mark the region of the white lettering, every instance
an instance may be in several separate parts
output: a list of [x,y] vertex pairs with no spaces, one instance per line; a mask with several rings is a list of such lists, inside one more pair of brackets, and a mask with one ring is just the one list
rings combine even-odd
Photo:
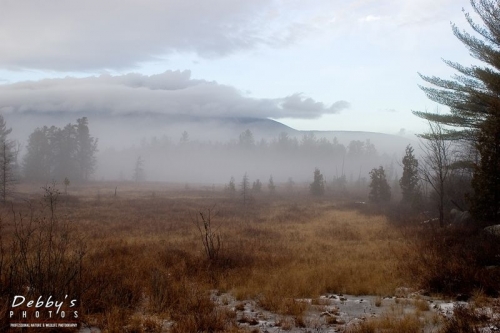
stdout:
[[[21,296],[15,296],[12,304],[12,307],[16,307],[19,306],[24,303],[25,299],[25,297]],[[16,300],[19,298],[23,300],[20,303],[16,304]]]

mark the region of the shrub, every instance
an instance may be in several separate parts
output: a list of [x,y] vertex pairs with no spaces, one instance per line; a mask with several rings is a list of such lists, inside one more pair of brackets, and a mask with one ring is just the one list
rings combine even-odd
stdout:
[[499,265],[500,244],[483,236],[478,231],[471,227],[450,228],[444,229],[433,229],[429,227],[419,227],[407,231],[407,239],[410,240],[406,258],[401,258],[402,269],[410,275],[410,279],[418,282],[419,286],[431,292],[454,295],[458,293],[469,294],[478,289],[482,289],[486,294],[496,295],[500,289],[500,282],[496,271],[486,267]]

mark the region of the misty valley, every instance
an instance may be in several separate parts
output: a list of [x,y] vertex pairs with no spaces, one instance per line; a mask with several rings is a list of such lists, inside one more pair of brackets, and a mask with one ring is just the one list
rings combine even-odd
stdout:
[[0,333],[491,333],[500,331],[500,0],[318,0],[314,1],[248,0],[201,1],[197,0],[58,0],[46,1],[0,0]]
[[[210,125],[233,124],[229,130],[218,132],[217,141],[183,129],[201,125],[200,120],[168,124],[176,138],[161,134],[166,125],[149,126],[151,136],[134,143],[125,138],[119,147],[110,146],[111,139],[129,130],[126,119],[114,118],[114,127],[101,137],[93,136],[93,119],[82,117],[64,125],[38,126],[28,135],[26,145],[7,139],[13,132],[2,117],[0,129],[4,136],[4,181],[0,247],[0,272],[5,326],[15,329],[47,329],[86,332],[256,332],[317,330],[324,332],[362,332],[366,330],[390,329],[396,332],[432,332],[451,328],[462,315],[488,326],[497,322],[496,312],[500,305],[490,298],[498,288],[496,261],[499,248],[495,238],[480,231],[480,226],[456,221],[449,209],[464,203],[467,186],[459,186],[468,178],[461,168],[453,171],[447,183],[447,193],[453,200],[446,203],[445,228],[439,228],[439,219],[435,212],[436,192],[417,177],[418,158],[425,161],[425,150],[417,155],[411,145],[419,142],[392,135],[356,132],[301,132],[260,119],[211,119],[203,128],[210,134]],[[72,299],[72,304],[63,313],[77,314],[75,318],[51,316],[58,309],[18,307],[16,299]],[[442,236],[455,243],[441,243]],[[465,252],[478,254],[464,259]],[[486,311],[479,318],[475,311]]]

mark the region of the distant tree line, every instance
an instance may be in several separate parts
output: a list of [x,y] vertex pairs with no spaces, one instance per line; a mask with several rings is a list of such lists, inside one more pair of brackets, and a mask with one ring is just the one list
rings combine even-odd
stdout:
[[87,117],[79,118],[76,124],[69,124],[62,128],[44,126],[36,129],[30,136],[26,148],[26,152],[22,164],[17,163],[21,145],[17,142],[8,138],[13,129],[7,127],[5,119],[0,114],[0,200],[4,203],[14,194],[15,186],[21,179],[46,182],[57,180],[64,182],[66,189],[70,182],[69,178],[76,181],[86,181],[94,171],[96,162],[95,154],[97,150],[97,139],[90,136]]
[[178,149],[183,151],[187,151],[195,149],[216,150],[221,150],[225,149],[233,151],[241,151],[247,153],[252,152],[257,153],[266,151],[274,153],[289,154],[303,153],[312,156],[318,155],[318,153],[329,156],[344,157],[353,159],[370,158],[376,158],[380,157],[373,143],[368,140],[351,140],[347,146],[340,143],[337,138],[330,140],[323,138],[317,138],[315,134],[311,133],[304,134],[300,139],[292,136],[285,132],[280,133],[278,136],[270,140],[262,139],[256,141],[252,132],[247,129],[239,135],[238,140],[231,140],[227,142],[218,142],[189,140],[189,134],[184,130],[178,143],[167,137],[160,138],[154,137],[149,140],[143,140],[140,149],[143,151],[150,151],[154,153],[161,151]]
[[[319,138],[310,132],[300,137],[295,137],[284,132],[271,139],[256,139],[251,130],[245,130],[234,139],[224,142],[190,140],[189,133],[185,132],[176,140],[166,137],[143,140],[140,146],[126,148],[121,150],[109,149],[102,156],[100,172],[102,177],[108,179],[116,179],[117,174],[129,173],[124,177],[133,180],[144,179],[168,181],[174,178],[178,181],[194,182],[198,181],[225,182],[227,176],[223,174],[222,169],[233,175],[243,174],[246,170],[256,178],[265,179],[271,174],[276,175],[275,181],[282,182],[291,177],[301,182],[306,180],[309,168],[319,167],[324,173],[326,181],[337,180],[339,194],[347,183],[365,182],[370,169],[377,165],[384,165],[388,172],[388,178],[392,181],[397,174],[398,165],[392,165],[395,158],[386,154],[379,154],[374,144],[367,140],[353,140],[344,145],[336,139]],[[118,165],[118,161],[128,161],[128,166],[122,169],[123,162]],[[141,156],[140,168],[137,167],[137,156]],[[136,177],[140,173],[144,177]]]
[[34,130],[29,137],[23,162],[22,167],[24,178],[29,181],[41,181],[45,182],[55,180],[62,180],[66,178],[76,181],[87,181],[95,170],[97,146],[98,140],[90,135],[87,117],[77,119],[76,124],[68,124],[64,127],[60,128],[53,126],[49,127],[45,126]]

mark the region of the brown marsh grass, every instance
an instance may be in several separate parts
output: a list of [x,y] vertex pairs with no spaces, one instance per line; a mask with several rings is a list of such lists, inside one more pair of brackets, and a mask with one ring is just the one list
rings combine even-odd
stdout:
[[[256,195],[249,204],[243,205],[239,197],[230,198],[219,188],[189,189],[161,184],[96,184],[83,187],[72,186],[67,196],[60,194],[57,203],[57,215],[71,224],[72,232],[78,235],[79,243],[70,244],[85,249],[80,263],[82,268],[75,289],[79,299],[84,321],[115,333],[126,327],[145,327],[146,323],[138,322],[137,313],[155,315],[161,320],[173,321],[173,332],[216,331],[237,331],[235,313],[217,309],[211,297],[212,291],[230,292],[240,300],[255,299],[267,310],[300,318],[307,306],[296,298],[314,298],[324,293],[392,295],[397,286],[412,286],[412,281],[399,267],[406,243],[400,230],[389,224],[383,215],[366,216],[352,210],[339,209],[340,204],[328,199],[310,198],[307,193],[282,196]],[[209,208],[216,212],[212,220],[212,228],[221,238],[221,250],[216,260],[206,257],[200,233],[195,224],[197,214]],[[11,223],[13,212],[30,214],[25,203],[17,203],[2,212],[4,226],[3,247],[7,248],[14,237]],[[41,192],[25,187],[24,195],[36,204],[41,198]],[[5,263],[0,269],[0,277],[4,286],[9,281]],[[402,327],[413,327],[412,319],[408,318],[398,324]],[[157,331],[160,324],[148,321],[151,331]],[[19,276],[18,281],[25,281],[19,288],[29,283],[27,276]],[[7,295],[4,290],[1,303],[6,305]],[[7,264],[12,258],[5,254],[2,260]]]

